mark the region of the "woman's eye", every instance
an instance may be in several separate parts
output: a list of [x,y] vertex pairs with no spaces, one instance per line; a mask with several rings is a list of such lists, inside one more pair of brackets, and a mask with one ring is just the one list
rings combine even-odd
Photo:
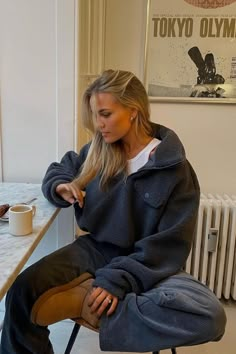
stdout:
[[107,118],[111,115],[110,114],[108,111],[107,113],[106,112],[102,113],[102,115],[103,117]]

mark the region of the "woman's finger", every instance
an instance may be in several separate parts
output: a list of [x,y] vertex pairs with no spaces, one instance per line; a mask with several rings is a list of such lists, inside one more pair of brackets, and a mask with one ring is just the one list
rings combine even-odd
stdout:
[[90,305],[91,310],[91,313],[97,312],[101,305],[104,309],[105,308],[103,304],[104,301],[107,295],[106,292],[102,291],[94,300],[91,306]]
[[113,296],[112,301],[109,308],[107,312],[108,317],[109,316],[115,311],[118,304],[118,299],[117,297],[114,297]]
[[75,199],[76,198],[74,198],[69,186],[67,185],[69,184],[61,184],[56,187],[56,193],[62,198],[66,201],[72,204],[74,203]]
[[105,311],[107,311],[108,316],[112,314],[115,310],[117,306],[118,302],[118,297],[114,296],[104,289],[99,287],[93,289],[92,293],[90,295],[88,303],[91,309],[91,313],[96,313],[99,318],[103,313]]
[[104,299],[100,304],[100,305],[97,310],[96,313],[98,317],[99,319],[105,310],[109,309],[109,308],[112,303],[111,297],[109,295],[104,298]]
[[103,290],[102,288],[98,287],[94,288],[93,289],[89,296],[88,302],[88,306],[92,306],[93,303],[97,297]]
[[72,204],[78,201],[79,205],[82,209],[83,205],[84,195],[84,192],[81,191],[74,182],[70,182],[72,183],[67,183],[59,185],[56,190],[63,198],[65,200],[71,203]]
[[76,201],[78,201],[78,203],[81,208],[83,207],[84,199],[84,192],[81,191],[74,182],[72,182],[68,185],[70,185],[70,188],[73,195],[75,199],[74,203]]

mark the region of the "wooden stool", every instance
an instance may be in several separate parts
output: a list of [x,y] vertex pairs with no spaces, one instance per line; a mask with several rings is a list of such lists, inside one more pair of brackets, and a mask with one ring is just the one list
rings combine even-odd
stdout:
[[[79,319],[77,320],[73,320],[75,321],[75,325],[74,326],[68,343],[65,351],[64,354],[70,354],[75,341],[81,326],[85,325],[83,324],[85,323],[81,323]],[[177,354],[177,352],[175,348],[171,348],[171,353],[173,354]],[[155,351],[151,354],[158,354],[161,352],[157,351]]]

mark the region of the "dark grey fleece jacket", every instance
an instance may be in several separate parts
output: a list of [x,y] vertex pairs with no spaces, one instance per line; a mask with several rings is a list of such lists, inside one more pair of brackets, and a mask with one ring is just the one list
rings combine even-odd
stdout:
[[[171,130],[163,126],[152,123],[153,129],[153,135],[161,141],[154,153],[146,164],[135,173],[131,174],[126,180],[120,175],[114,178],[107,191],[100,191],[99,186],[99,175],[86,186],[86,194],[84,208],[80,208],[76,202],[74,206],[76,219],[81,229],[88,231],[88,237],[93,240],[93,244],[102,252],[108,264],[96,271],[94,285],[102,287],[121,299],[129,292],[141,293],[148,290],[165,277],[175,274],[183,267],[190,252],[199,203],[199,185],[195,173],[186,158],[184,149],[177,135]],[[45,196],[50,202],[59,207],[67,207],[71,205],[60,198],[55,191],[58,184],[72,181],[78,175],[79,170],[87,155],[89,144],[86,144],[81,150],[79,155],[72,151],[66,153],[60,163],[55,162],[50,165],[43,180],[42,189]]]

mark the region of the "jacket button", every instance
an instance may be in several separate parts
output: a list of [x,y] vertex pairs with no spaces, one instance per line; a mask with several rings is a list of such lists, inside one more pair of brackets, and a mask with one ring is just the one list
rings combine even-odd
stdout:
[[149,198],[149,193],[145,193],[145,198]]

